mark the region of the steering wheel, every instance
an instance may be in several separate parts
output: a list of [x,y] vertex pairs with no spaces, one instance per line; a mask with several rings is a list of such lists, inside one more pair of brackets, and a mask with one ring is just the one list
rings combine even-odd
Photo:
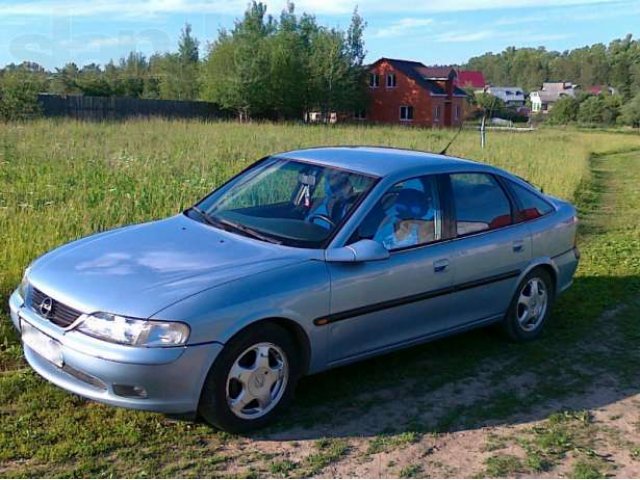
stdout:
[[326,222],[330,225],[331,229],[336,227],[336,223],[328,216],[324,214],[318,213],[314,213],[308,217],[308,222],[313,223],[313,218],[318,218]]

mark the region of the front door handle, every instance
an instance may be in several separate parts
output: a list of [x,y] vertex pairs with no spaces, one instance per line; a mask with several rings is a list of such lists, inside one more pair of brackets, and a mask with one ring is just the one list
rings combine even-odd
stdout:
[[517,240],[513,242],[513,252],[519,253],[524,251],[524,241],[522,240]]
[[440,259],[442,260],[435,261],[433,265],[434,265],[434,272],[437,272],[436,273],[445,271],[448,267],[450,262],[446,259]]

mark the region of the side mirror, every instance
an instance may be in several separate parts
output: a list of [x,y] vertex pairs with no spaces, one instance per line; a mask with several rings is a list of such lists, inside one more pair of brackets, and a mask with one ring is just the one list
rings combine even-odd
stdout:
[[388,250],[381,244],[373,240],[364,239],[350,245],[338,248],[334,248],[326,250],[325,255],[326,262],[347,263],[374,261],[388,259],[390,255]]

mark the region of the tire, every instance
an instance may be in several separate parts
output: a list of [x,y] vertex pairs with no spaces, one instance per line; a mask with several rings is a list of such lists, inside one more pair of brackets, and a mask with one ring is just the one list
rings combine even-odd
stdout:
[[299,350],[291,334],[276,324],[266,322],[249,327],[234,337],[224,348],[212,366],[205,380],[199,403],[199,413],[207,422],[219,429],[233,433],[240,433],[264,427],[271,422],[291,402],[297,381],[300,376]]
[[503,332],[512,340],[518,342],[525,342],[537,339],[542,333],[549,316],[554,299],[554,283],[548,272],[541,268],[536,268],[526,275],[519,284],[502,324]]

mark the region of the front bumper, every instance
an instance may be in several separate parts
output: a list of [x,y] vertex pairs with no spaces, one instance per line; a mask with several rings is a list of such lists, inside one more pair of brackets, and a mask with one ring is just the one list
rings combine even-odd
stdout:
[[[48,321],[22,305],[22,300],[15,291],[10,298],[10,315],[15,327],[19,330],[21,319],[60,343],[63,361],[62,368],[44,358],[27,345],[23,344],[25,358],[34,370],[46,379],[64,389],[90,399],[116,406],[175,414],[196,412],[205,377],[214,360],[223,348],[222,344],[214,343],[192,346],[161,348],[140,348],[113,344],[89,337],[78,332],[65,330]],[[123,387],[141,387],[147,393],[144,398],[122,395]]]

